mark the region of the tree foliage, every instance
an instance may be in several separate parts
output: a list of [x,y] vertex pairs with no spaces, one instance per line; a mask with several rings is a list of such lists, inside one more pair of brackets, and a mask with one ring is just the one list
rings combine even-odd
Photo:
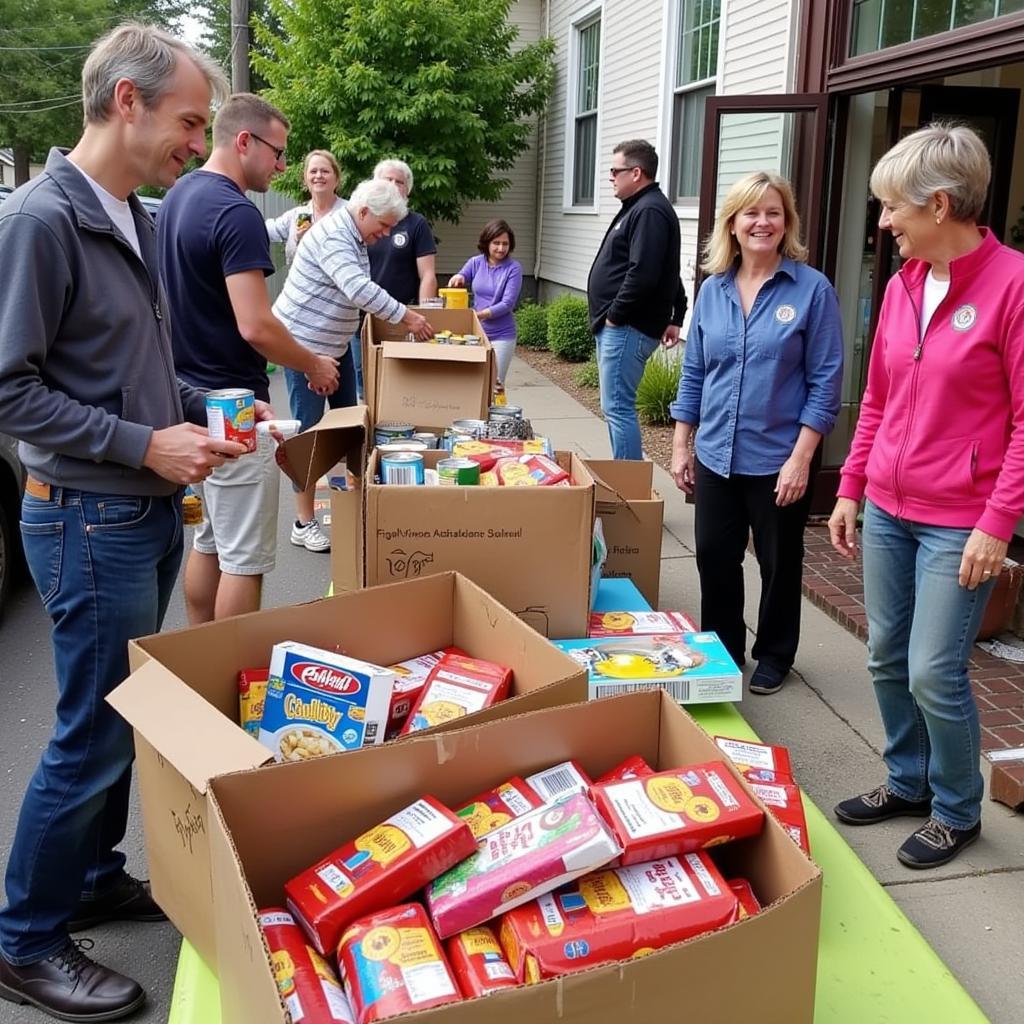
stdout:
[[[203,30],[198,43],[204,51],[226,69],[231,68],[231,50],[232,38],[230,0],[202,0],[194,13]],[[266,0],[250,0],[250,26],[257,20],[263,22],[276,38],[281,34],[280,23]],[[250,90],[259,94],[267,89],[269,84],[255,69],[250,68]],[[253,49],[254,40],[250,32],[250,50]]]
[[[518,30],[507,21],[513,0],[266,0],[284,30],[280,37],[266,21],[256,21],[256,37],[264,53],[254,55],[253,66],[271,85],[265,97],[280,107],[293,122],[288,151],[295,165],[309,149],[328,148],[340,159],[347,189],[369,175],[378,159],[395,156],[408,162],[415,174],[415,208],[429,218],[457,222],[465,202],[497,200],[510,183],[500,172],[509,170],[528,143],[532,116],[544,109],[553,79],[553,43],[547,39],[517,48]],[[277,187],[299,194],[301,169],[294,166]]]

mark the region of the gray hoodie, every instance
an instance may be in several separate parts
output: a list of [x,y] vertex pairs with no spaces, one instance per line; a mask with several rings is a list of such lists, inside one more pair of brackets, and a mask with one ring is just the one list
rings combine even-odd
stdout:
[[92,492],[152,496],[172,494],[178,486],[141,465],[153,431],[188,420],[206,425],[204,393],[176,379],[163,294],[158,278],[154,223],[135,197],[130,197],[142,259],[111,222],[87,180],[60,150],[52,149],[44,173],[18,189],[0,206],[0,247],[5,271],[0,293],[0,430],[20,439],[19,454],[29,472],[43,482]]

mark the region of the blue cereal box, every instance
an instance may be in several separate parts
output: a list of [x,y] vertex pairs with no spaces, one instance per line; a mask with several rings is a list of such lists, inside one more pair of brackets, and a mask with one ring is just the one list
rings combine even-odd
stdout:
[[346,656],[295,642],[286,641],[275,645],[272,652],[263,716],[258,739],[273,752],[277,761],[296,761],[382,743],[388,719],[395,676],[391,670]]
[[742,674],[714,631],[650,635],[591,637],[584,639],[551,641],[558,647],[587,668],[590,699],[658,688],[663,689],[681,704],[738,701],[742,696]]

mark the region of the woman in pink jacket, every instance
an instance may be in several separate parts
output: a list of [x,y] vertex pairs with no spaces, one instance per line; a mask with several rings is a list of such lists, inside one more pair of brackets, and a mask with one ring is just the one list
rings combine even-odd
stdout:
[[880,159],[871,176],[871,188],[882,204],[880,226],[891,232],[905,263],[888,284],[875,335],[861,412],[829,525],[833,546],[848,559],[856,557],[856,518],[860,499],[865,498],[862,545],[870,670],[886,735],[887,782],[872,791],[839,803],[834,812],[846,825],[866,825],[901,815],[928,819],[899,847],[897,858],[910,868],[931,868],[950,861],[979,836],[983,780],[979,768],[980,726],[967,672],[968,657],[1015,525],[1024,511],[1024,257],[977,224],[990,178],[989,156],[982,141],[967,127],[932,125],[907,136]]

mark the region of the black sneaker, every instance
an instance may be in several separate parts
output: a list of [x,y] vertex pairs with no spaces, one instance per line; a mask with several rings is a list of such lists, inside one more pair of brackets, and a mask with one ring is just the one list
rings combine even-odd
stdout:
[[981,830],[981,822],[968,829],[956,829],[930,817],[929,820],[909,837],[897,851],[898,860],[907,867],[915,869],[925,869],[940,866],[952,860],[979,837]]
[[751,693],[762,695],[771,695],[777,693],[782,687],[789,670],[783,670],[763,662],[759,662],[750,680],[749,688]]
[[911,801],[900,797],[883,784],[874,790],[841,802],[833,810],[839,820],[849,825],[865,825],[872,824],[900,816],[929,817],[931,808],[931,800]]
[[127,920],[153,922],[166,920],[166,916],[152,897],[148,883],[139,880],[125,873],[121,880],[113,887],[94,899],[81,899],[67,928],[69,932],[78,932],[108,921]]

